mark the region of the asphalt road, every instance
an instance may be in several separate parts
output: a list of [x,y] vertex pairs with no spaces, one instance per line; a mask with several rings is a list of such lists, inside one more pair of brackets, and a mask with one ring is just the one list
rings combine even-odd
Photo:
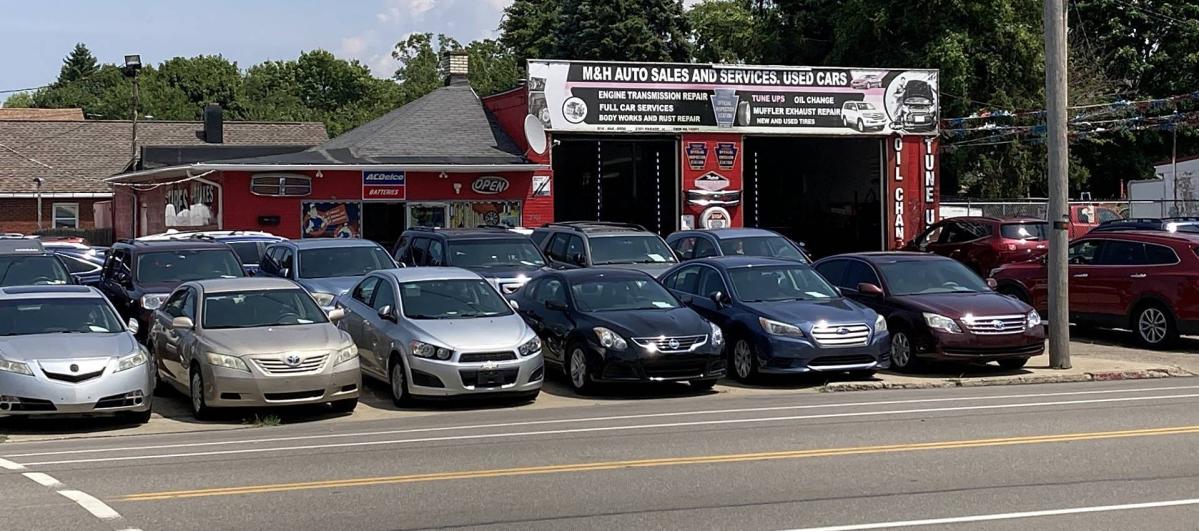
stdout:
[[698,401],[677,397],[600,403],[588,408],[457,410],[411,418],[345,423],[306,423],[248,430],[0,444],[0,529],[204,530],[411,529],[472,527],[494,529],[892,529],[921,525],[920,529],[1194,529],[1199,504],[1199,381],[1187,379],[834,394],[784,392]]

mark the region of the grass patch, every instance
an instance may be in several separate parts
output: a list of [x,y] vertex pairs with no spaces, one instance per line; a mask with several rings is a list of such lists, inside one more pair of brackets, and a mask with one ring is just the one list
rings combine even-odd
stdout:
[[0,443],[3,443],[7,441],[8,437],[7,435],[1,434],[0,435]]
[[254,426],[255,427],[269,427],[281,425],[281,420],[279,416],[271,414],[261,416],[256,413],[253,418],[249,418],[245,419],[245,422]]

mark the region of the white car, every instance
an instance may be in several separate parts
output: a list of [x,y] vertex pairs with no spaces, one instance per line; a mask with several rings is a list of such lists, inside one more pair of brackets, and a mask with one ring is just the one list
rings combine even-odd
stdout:
[[843,104],[841,115],[844,127],[851,127],[862,132],[873,130],[881,131],[886,126],[886,120],[884,114],[871,103],[867,102],[854,101],[850,101]]

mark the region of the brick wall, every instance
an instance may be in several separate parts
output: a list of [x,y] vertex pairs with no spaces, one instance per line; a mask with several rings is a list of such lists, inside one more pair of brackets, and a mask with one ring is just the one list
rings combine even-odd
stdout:
[[[0,198],[0,232],[15,232],[30,234],[38,229],[37,200],[33,198]],[[93,209],[93,204],[106,199],[84,199],[42,198],[43,228],[49,228],[53,227],[53,203],[68,203],[79,204],[79,228],[95,228]]]

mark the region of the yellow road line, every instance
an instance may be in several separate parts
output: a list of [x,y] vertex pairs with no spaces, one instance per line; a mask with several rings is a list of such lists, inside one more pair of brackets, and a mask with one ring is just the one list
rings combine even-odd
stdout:
[[214,496],[284,492],[289,491],[439,481],[611,470],[701,464],[711,464],[888,453],[1051,443],[1199,433],[1199,426],[1175,427],[1099,432],[902,444],[736,454],[614,461],[435,473],[277,484],[144,493],[119,497],[117,501],[149,501]]

